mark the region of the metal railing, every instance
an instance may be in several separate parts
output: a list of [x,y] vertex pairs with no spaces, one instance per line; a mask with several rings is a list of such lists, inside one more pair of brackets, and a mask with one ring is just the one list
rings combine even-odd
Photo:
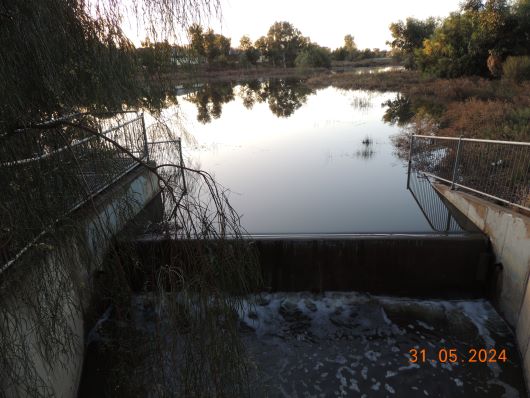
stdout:
[[143,115],[124,113],[109,119],[101,119],[94,115],[76,114],[67,119],[62,119],[41,124],[0,137],[0,232],[0,274],[4,271],[54,224],[61,218],[70,213],[107,188],[140,164],[135,158],[144,161],[149,157],[145,125]]
[[407,188],[410,192],[425,218],[433,231],[440,233],[464,233],[465,229],[460,224],[435,190],[428,179],[428,177],[417,171],[410,171]]
[[409,172],[418,171],[430,177],[450,184],[452,189],[461,188],[494,200],[526,210],[530,210],[530,143],[458,138],[450,137],[438,137],[419,135],[411,135],[409,166]]

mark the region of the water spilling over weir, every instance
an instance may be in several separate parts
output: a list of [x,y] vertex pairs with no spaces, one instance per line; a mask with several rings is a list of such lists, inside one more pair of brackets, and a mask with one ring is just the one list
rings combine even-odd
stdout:
[[[225,129],[226,136],[200,142],[201,134],[218,133],[224,122],[198,133],[199,143],[188,155],[217,173],[222,182],[234,190],[235,205],[243,211],[242,223],[251,232],[245,238],[258,255],[263,281],[260,290],[243,298],[243,305],[229,319],[236,325],[249,361],[249,396],[467,397],[524,397],[526,393],[520,357],[513,332],[488,301],[495,293],[499,267],[495,263],[489,239],[462,214],[433,191],[430,182],[413,173],[407,178],[404,165],[389,148],[389,130],[381,129],[373,138],[353,135],[331,116],[325,141],[320,138],[324,126],[310,119],[312,105],[322,113],[327,98],[337,105],[336,92],[329,90],[307,106],[301,130],[292,122],[251,122],[273,130],[270,136],[249,137]],[[182,357],[172,358],[175,328],[186,339],[186,318],[175,324],[165,318],[168,308],[182,306],[180,294],[159,292],[159,270],[169,263],[178,264],[183,251],[206,244],[200,240],[190,240],[152,233],[136,237],[133,245],[140,261],[129,274],[134,290],[128,320],[112,315],[99,325],[94,342],[88,348],[86,371],[80,397],[102,396],[110,389],[118,395],[161,396],[149,373],[156,355],[167,355],[168,366],[161,371],[176,395],[179,388],[175,375],[182,371]],[[247,115],[235,106],[225,109],[228,119],[236,114],[242,131]],[[111,347],[119,339],[127,360],[117,361]],[[381,118],[380,109],[365,119],[372,129]],[[155,334],[160,339],[156,354],[146,347]],[[278,134],[286,126],[301,137],[283,137]],[[329,153],[323,164],[316,164],[325,144]],[[350,185],[332,175],[353,176]],[[347,128],[364,127],[347,118]],[[131,249],[130,242],[123,246],[124,258]],[[216,242],[205,242],[215,250]],[[260,108],[253,114],[264,117]],[[104,380],[99,387],[93,380]],[[241,164],[253,165],[247,170]],[[208,377],[207,369],[200,377]]]

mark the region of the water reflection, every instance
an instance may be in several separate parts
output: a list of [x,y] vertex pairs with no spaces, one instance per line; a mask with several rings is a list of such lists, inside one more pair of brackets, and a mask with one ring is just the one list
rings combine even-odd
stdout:
[[[192,145],[184,145],[185,164],[200,164],[200,168],[212,173],[218,182],[230,190],[230,202],[241,216],[242,226],[251,234],[281,234],[320,233],[324,234],[373,233],[453,233],[462,231],[461,225],[457,222],[431,187],[413,179],[408,191],[404,185],[407,178],[406,161],[408,138],[397,125],[384,122],[386,107],[368,105],[392,103],[406,104],[406,100],[395,93],[378,93],[358,90],[347,92],[330,87],[314,93],[299,81],[253,81],[240,84],[231,83],[203,85],[180,97],[178,113],[182,116],[183,129],[192,132],[196,142]],[[402,156],[397,156],[394,136],[403,137]],[[175,108],[167,109],[164,116],[175,112]],[[197,114],[202,118],[196,123]]]
[[396,124],[399,126],[403,126],[410,122],[413,116],[414,116],[414,112],[412,108],[412,104],[408,97],[401,94],[397,94],[396,98],[392,100],[389,100],[382,104],[382,106],[387,108],[382,119],[386,122],[392,124]]
[[304,104],[305,104],[308,96],[313,93],[313,90],[306,86],[300,81],[292,80],[272,80],[262,85],[262,92],[266,99],[269,105],[269,108],[273,114],[279,117],[289,117]]
[[[282,79],[262,82],[258,80],[249,81],[238,86],[237,95],[242,99],[244,107],[251,110],[256,103],[268,103],[270,111],[278,117],[288,117],[305,104],[308,96],[315,92],[305,85],[301,80],[295,79]],[[234,88],[231,82],[206,83],[195,91],[188,94],[186,98],[188,101],[195,104],[197,108],[197,120],[202,123],[205,124],[221,117],[223,105],[234,100],[235,98]]]
[[445,204],[437,192],[435,191],[427,177],[420,173],[413,170],[408,172],[407,187],[423,214],[429,224],[434,231],[442,233],[462,233],[466,230],[458,223],[453,214]]
[[234,91],[231,82],[222,82],[214,84],[206,83],[197,90],[187,95],[186,99],[190,102],[195,104],[197,108],[197,120],[204,124],[211,122],[212,118],[216,119],[220,118],[222,111],[222,105],[231,101],[234,100]]
[[373,149],[373,139],[368,136],[363,139],[362,143],[363,147],[359,150],[358,150],[356,154],[358,158],[360,158],[364,160],[368,160],[372,158],[374,156],[375,152]]

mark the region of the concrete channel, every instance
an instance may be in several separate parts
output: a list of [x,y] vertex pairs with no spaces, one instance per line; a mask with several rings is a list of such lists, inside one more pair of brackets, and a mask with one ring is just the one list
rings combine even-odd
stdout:
[[[465,225],[465,232],[449,234],[262,235],[247,237],[258,252],[264,280],[263,290],[250,297],[238,314],[241,336],[253,366],[250,376],[252,397],[288,397],[523,397],[527,396],[523,362],[514,329],[497,312],[495,297],[498,293],[498,261],[488,236],[453,209],[460,225]],[[158,268],[169,261],[168,253],[174,256],[194,242],[152,237],[140,237],[135,244],[142,265],[132,277],[136,291],[131,306],[132,327],[140,334],[149,335],[155,328],[155,305],[149,291]],[[93,381],[104,376],[104,367],[99,371],[93,368],[83,382],[80,398],[101,396],[102,392]],[[86,365],[105,363],[105,331],[103,326],[98,332],[104,337],[89,350]],[[476,360],[475,355],[489,353],[491,361]],[[104,323],[124,326],[111,316]],[[412,361],[415,355],[421,355],[421,361]],[[454,361],[447,358],[448,354],[456,356]]]

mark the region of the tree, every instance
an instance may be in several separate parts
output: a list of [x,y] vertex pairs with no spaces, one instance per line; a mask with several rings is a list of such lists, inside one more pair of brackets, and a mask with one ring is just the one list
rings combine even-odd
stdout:
[[390,29],[393,39],[391,42],[387,42],[392,48],[396,52],[404,59],[406,67],[411,68],[415,67],[414,60],[414,52],[423,46],[423,41],[432,35],[437,25],[437,21],[433,18],[429,18],[424,21],[413,18],[407,18],[405,22],[399,21],[390,25]]
[[333,59],[337,61],[345,61],[348,57],[349,54],[345,48],[346,47],[340,47],[336,49],[331,53],[332,60]]
[[280,64],[285,68],[289,66],[290,67],[294,65],[294,61],[299,51],[309,43],[308,39],[302,36],[301,32],[288,22],[275,22],[269,29],[266,38],[266,47],[268,56],[274,65]]
[[437,27],[431,37],[425,40],[421,49],[415,50],[415,64],[424,71],[442,77],[455,77],[465,75],[477,75],[499,77],[501,70],[500,63],[510,54],[524,54],[528,49],[528,42],[525,42],[525,31],[528,32],[530,26],[524,27],[526,19],[517,16],[518,4],[528,3],[528,0],[517,3],[512,9],[506,0],[489,0],[485,2],[478,0],[466,2],[459,12],[454,12]]
[[416,57],[414,62],[421,70],[440,77],[456,77],[465,74],[483,74],[487,72],[486,63],[486,59],[481,62],[470,53],[471,41],[475,27],[473,18],[466,14],[462,14],[455,12],[445,19],[442,24],[434,33],[431,38],[425,40],[422,47],[414,52]]
[[478,12],[484,8],[484,4],[483,4],[482,0],[468,0],[463,3],[461,7],[462,11],[469,12]]
[[197,24],[194,24],[188,29],[188,33],[190,41],[190,49],[198,56],[206,58],[208,64],[212,64],[220,59],[220,57],[225,58],[229,56],[230,50],[230,39],[222,35],[215,33],[211,28],[204,32],[201,26]]
[[269,57],[268,46],[267,38],[265,36],[261,36],[255,43],[254,45],[257,50],[259,53],[261,55],[268,58]]
[[202,56],[202,57],[206,56],[205,49],[205,40],[202,27],[198,24],[193,24],[188,28],[188,32],[190,43],[190,48],[194,53],[198,57]]
[[300,51],[295,60],[296,66],[301,67],[318,67],[329,68],[331,65],[331,60],[330,53],[329,49],[321,47],[313,43]]
[[247,35],[241,36],[239,49],[241,54],[240,60],[244,63],[255,65],[259,58],[259,52],[254,46],[250,38]]
[[517,0],[513,7],[513,17],[515,21],[515,27],[513,31],[513,35],[515,39],[514,43],[513,54],[516,55],[526,55],[530,54],[530,0]]
[[345,50],[351,53],[355,52],[357,49],[357,47],[355,43],[354,38],[351,34],[349,34],[344,37],[344,46]]

